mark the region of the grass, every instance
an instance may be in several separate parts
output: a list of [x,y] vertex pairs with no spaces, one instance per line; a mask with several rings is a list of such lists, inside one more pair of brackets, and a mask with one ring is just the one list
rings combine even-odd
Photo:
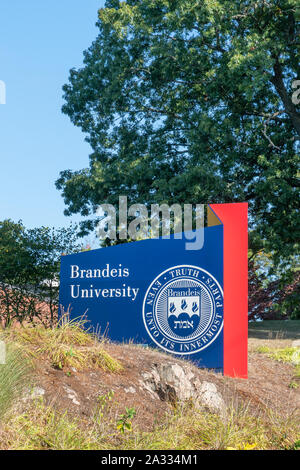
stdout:
[[2,430],[0,437],[3,447],[12,450],[41,450],[45,449],[66,450],[77,450],[75,449],[89,450],[94,449],[93,435],[85,429],[80,428],[78,420],[73,419],[69,419],[67,413],[62,413],[56,412],[53,408],[45,406],[44,402],[37,402],[27,412],[17,416],[11,417]]
[[71,418],[68,414],[59,412],[39,401],[31,406],[26,413],[17,416],[13,416],[5,423],[0,432],[1,447],[9,449],[36,450],[44,449],[61,450],[103,450],[107,449],[124,450],[187,450],[208,449],[223,450],[286,449],[293,449],[299,447],[299,424],[293,416],[281,418],[269,411],[266,416],[251,416],[248,412],[247,407],[236,409],[232,408],[225,417],[195,409],[191,407],[171,411],[162,425],[158,426],[151,432],[141,433],[133,427],[133,431],[120,433],[117,428],[118,421],[112,421],[110,414],[102,417],[102,426],[99,426],[93,418],[82,420]]
[[10,343],[6,347],[5,363],[0,365],[0,419],[9,411],[17,399],[21,397],[25,389],[29,386],[31,378],[31,369],[29,363],[24,357],[21,350],[12,346]]
[[247,407],[236,409],[232,407],[228,412],[227,416],[223,417],[219,415],[191,409],[171,418],[164,426],[158,428],[152,433],[146,433],[132,437],[127,444],[128,449],[134,448],[140,450],[146,449],[157,450],[169,450],[173,449],[180,450],[241,450],[264,449],[283,449],[292,448],[299,437],[299,430],[296,419],[292,417],[276,421],[272,415],[262,417],[254,417],[249,414]]
[[[20,397],[28,383],[28,362],[24,358],[24,354],[31,358],[33,363],[43,357],[50,358],[53,367],[64,369],[75,366],[77,369],[100,368],[114,373],[122,370],[122,365],[105,352],[105,343],[84,329],[84,320],[70,321],[66,316],[57,328],[45,329],[41,327],[12,329],[4,334],[9,346],[6,366],[0,366],[0,417],[2,409],[2,418],[0,428],[0,448],[32,450],[44,449],[63,450],[179,450],[215,449],[220,450],[299,449],[300,445],[299,417],[294,414],[284,416],[268,409],[255,416],[248,408],[246,403],[242,406],[231,406],[223,416],[195,408],[192,404],[171,409],[159,425],[155,425],[152,431],[142,433],[135,425],[135,408],[124,409],[123,415],[112,392],[99,397],[93,413],[89,416],[75,418],[67,412],[58,411],[54,406],[48,405],[42,399],[26,401],[26,411],[17,413],[9,410],[16,398]],[[298,359],[300,350],[291,347],[283,348],[263,346],[257,349],[258,353],[266,354],[273,360],[294,363],[296,372],[295,381],[290,384],[290,388],[298,388],[297,374],[300,373]],[[124,425],[121,433],[120,425],[121,419]]]
[[300,349],[296,347],[275,348],[271,348],[267,346],[261,346],[256,348],[256,352],[260,353],[265,354],[270,358],[276,361],[289,363],[294,365],[295,369],[295,373],[293,379],[289,384],[289,388],[294,389],[299,388],[300,376]]
[[300,349],[296,347],[276,348],[278,349],[271,348],[267,346],[262,346],[257,348],[257,352],[267,354],[267,356],[274,360],[281,362],[286,362],[291,363],[296,365],[300,364]]
[[111,357],[105,350],[103,341],[99,341],[99,338],[89,332],[84,328],[86,320],[82,319],[69,320],[68,316],[64,315],[56,328],[30,327],[8,330],[7,335],[10,341],[22,346],[29,355],[35,358],[42,356],[49,358],[52,366],[59,369],[74,368],[78,370],[93,368],[100,368],[107,371],[114,372],[118,372],[123,369],[120,362]]
[[255,338],[270,339],[300,339],[300,320],[287,320],[289,321],[281,320],[264,320],[266,321],[254,322],[250,322],[248,327],[249,329],[249,337]]

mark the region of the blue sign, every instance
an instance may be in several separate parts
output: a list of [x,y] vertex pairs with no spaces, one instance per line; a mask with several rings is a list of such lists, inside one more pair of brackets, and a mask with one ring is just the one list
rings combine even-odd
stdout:
[[91,324],[107,334],[110,340],[117,342],[132,342],[151,346],[173,355],[188,358],[201,367],[223,370],[223,224],[204,228],[204,244],[201,250],[186,250],[184,238],[180,239],[172,237],[168,240],[160,238],[128,243],[61,257],[60,296],[60,305],[71,312],[71,318],[76,318],[86,314]]

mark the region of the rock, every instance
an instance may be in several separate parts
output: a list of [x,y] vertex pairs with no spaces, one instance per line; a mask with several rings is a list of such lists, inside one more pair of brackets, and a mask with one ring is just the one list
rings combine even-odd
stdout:
[[77,398],[78,398],[78,396],[76,392],[67,386],[64,386],[64,388],[67,393],[68,398],[76,405],[80,406],[80,403]]
[[36,388],[35,386],[31,393],[31,398],[34,399],[38,398],[45,395],[45,390],[41,387],[36,386]]
[[127,393],[136,393],[136,389],[134,387],[130,386],[129,388],[125,388],[124,391]]
[[209,409],[214,410],[218,410],[222,412],[226,409],[225,404],[223,399],[219,393],[218,392],[217,388],[214,383],[204,381],[200,386],[198,390],[199,397],[198,398],[198,402],[200,402],[200,404],[206,405]]
[[215,411],[220,413],[224,413],[226,409],[225,403],[215,384],[210,382],[200,380],[193,371],[191,366],[187,365],[180,365],[177,363],[163,363],[159,364],[154,364],[151,371],[142,373],[142,379],[140,383],[152,396],[168,402],[174,403],[178,402],[183,403],[190,400],[198,407],[206,407],[211,411]]
[[24,402],[28,402],[28,401],[37,399],[45,395],[45,393],[46,393],[44,388],[37,386],[32,389],[27,388],[22,398],[23,403]]
[[296,350],[292,355],[291,360],[292,364],[298,366],[300,363],[300,348]]

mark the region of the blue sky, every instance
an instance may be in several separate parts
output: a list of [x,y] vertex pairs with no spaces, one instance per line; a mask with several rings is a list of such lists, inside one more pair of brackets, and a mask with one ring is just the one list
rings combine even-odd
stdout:
[[59,227],[68,225],[71,219],[76,221],[81,219],[77,215],[71,218],[63,216],[64,203],[59,191],[54,187],[60,171],[69,168],[74,170],[88,166],[89,145],[84,141],[84,135],[70,122],[69,118],[61,113],[63,84],[67,82],[70,68],[82,65],[83,50],[87,49],[98,33],[95,24],[97,20],[97,10],[104,5],[104,0],[42,0],[0,0],[0,79],[6,83],[6,105],[0,104],[0,220],[10,218],[15,221],[21,219],[28,228],[42,225]]

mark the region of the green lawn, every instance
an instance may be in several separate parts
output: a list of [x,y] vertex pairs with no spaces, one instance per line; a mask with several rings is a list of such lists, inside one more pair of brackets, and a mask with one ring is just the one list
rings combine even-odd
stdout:
[[249,338],[274,339],[300,339],[300,320],[265,320],[267,321],[255,322],[249,322],[248,328],[249,330]]

